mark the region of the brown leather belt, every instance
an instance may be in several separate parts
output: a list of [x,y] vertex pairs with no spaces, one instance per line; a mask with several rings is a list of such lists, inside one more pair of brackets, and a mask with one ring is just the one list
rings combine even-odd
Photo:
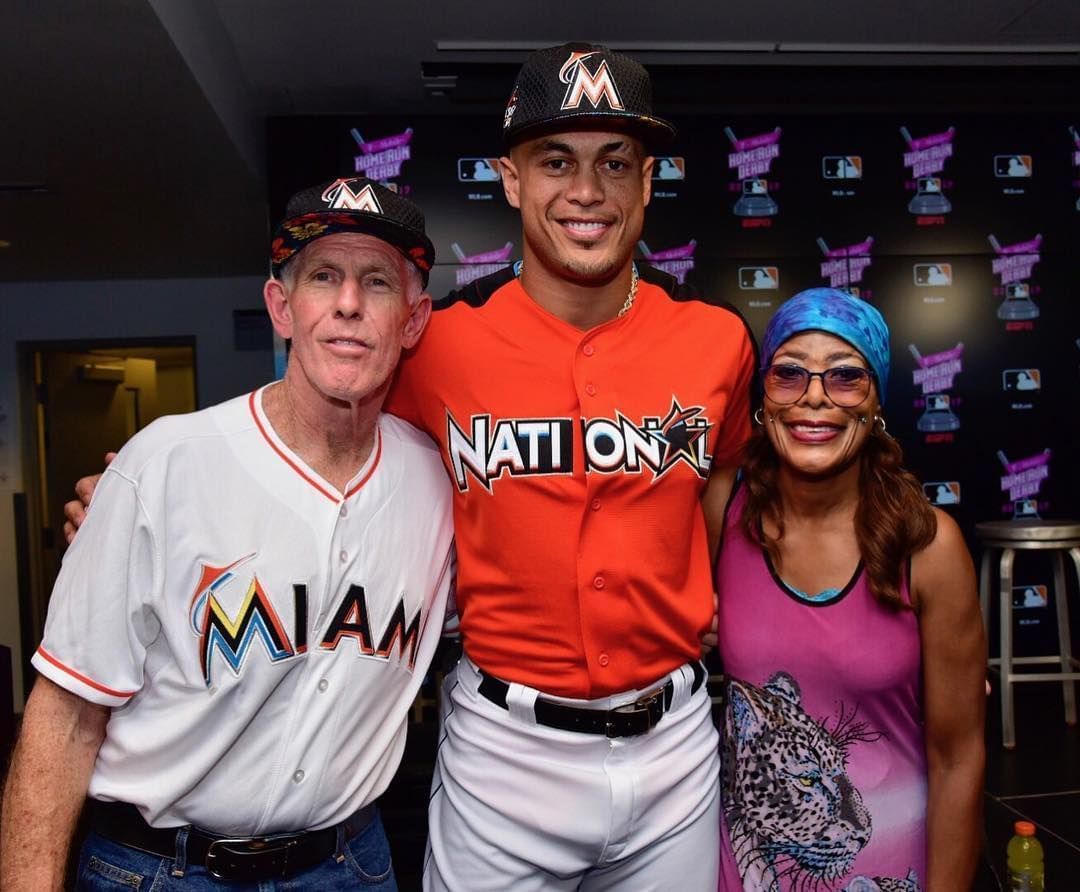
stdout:
[[352,838],[366,828],[375,817],[375,803],[366,805],[340,824],[318,830],[239,838],[210,833],[193,826],[185,828],[155,828],[148,825],[136,806],[126,803],[89,800],[90,828],[99,835],[109,840],[162,858],[175,859],[177,852],[177,833],[187,828],[186,855],[189,864],[202,864],[213,877],[224,880],[254,882],[291,876],[308,869],[337,853],[338,828],[343,826],[345,839]]
[[[610,738],[634,736],[648,732],[670,708],[674,686],[669,677],[667,682],[630,703],[608,710],[593,709],[565,704],[537,697],[533,709],[537,723],[553,728],[583,733],[602,734]],[[507,709],[508,683],[479,670],[481,677],[479,693],[496,705]],[[690,664],[694,674],[690,693],[694,693],[701,687],[706,674],[702,665],[696,661]]]

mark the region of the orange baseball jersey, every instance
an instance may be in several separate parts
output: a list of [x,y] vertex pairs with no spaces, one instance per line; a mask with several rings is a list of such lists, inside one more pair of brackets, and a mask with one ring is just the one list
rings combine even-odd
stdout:
[[482,279],[440,301],[421,342],[402,364],[386,407],[435,437],[454,485],[458,562],[456,595],[465,652],[487,673],[559,696],[591,699],[646,685],[700,654],[700,637],[711,623],[713,600],[706,532],[699,498],[711,467],[735,464],[749,431],[749,393],[755,354],[746,325],[734,311],[705,302],[665,273],[643,266],[636,300],[628,314],[583,332],[546,311],[528,297],[511,268]]

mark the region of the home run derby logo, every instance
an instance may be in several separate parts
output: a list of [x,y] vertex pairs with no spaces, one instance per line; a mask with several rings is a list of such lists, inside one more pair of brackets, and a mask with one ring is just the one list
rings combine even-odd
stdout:
[[451,246],[452,250],[461,265],[456,269],[456,286],[462,287],[482,277],[506,268],[509,264],[509,260],[513,245],[513,241],[508,241],[502,248],[471,255],[466,255],[460,245],[454,241]]
[[[864,241],[843,247],[832,248],[820,237],[815,241],[825,258],[820,265],[821,276],[828,279],[830,286],[836,288],[847,288],[862,281],[863,274],[872,262],[871,251],[874,241],[873,236],[868,236]],[[859,295],[868,298],[872,295],[868,291]]]
[[[1080,133],[1075,126],[1070,125],[1068,129],[1071,140],[1071,158],[1073,166],[1077,168],[1077,173],[1080,174]],[[1073,188],[1080,191],[1080,178],[1073,180]],[[1075,205],[1076,210],[1080,212],[1080,197],[1077,197]]]
[[918,217],[917,222],[921,225],[944,224],[944,216],[952,211],[951,204],[944,193],[945,189],[952,187],[953,183],[938,176],[943,172],[947,159],[953,156],[953,138],[955,134],[955,127],[950,126],[947,130],[914,138],[907,127],[901,127],[900,132],[908,147],[903,157],[904,166],[910,168],[912,179],[905,182],[905,189],[916,192],[908,204],[908,211]]
[[381,215],[383,212],[371,185],[367,184],[358,192],[353,192],[348,180],[339,180],[325,190],[320,198],[332,209],[344,209],[368,212]]
[[[255,641],[261,641],[270,663],[276,663],[307,652],[307,585],[292,585],[294,626],[291,640],[270,598],[256,575],[252,575],[245,594],[232,615],[222,602],[228,600],[225,590],[236,577],[236,569],[256,557],[254,553],[223,566],[202,565],[200,578],[189,605],[189,624],[199,643],[199,663],[207,688],[211,687],[215,653],[236,677],[240,676]],[[363,586],[352,584],[349,588],[318,646],[324,650],[335,650],[343,637],[355,639],[360,655],[388,661],[396,645],[400,657],[407,657],[408,669],[414,668],[422,621],[422,610],[417,608],[410,622],[406,618],[406,595],[400,594],[377,645],[372,635],[368,597]]]
[[[447,410],[447,448],[457,487],[461,492],[468,491],[471,477],[490,493],[494,482],[502,477],[572,475],[577,434],[572,418],[516,418],[495,420],[488,414],[471,415],[466,428]],[[580,419],[580,440],[586,473],[652,474],[653,482],[681,463],[702,478],[707,478],[712,458],[706,451],[708,434],[713,426],[703,415],[703,406],[683,407],[673,395],[670,407],[664,416],[645,416],[639,426],[617,411],[614,418]]]
[[684,284],[686,276],[694,267],[693,253],[696,247],[696,239],[691,239],[688,244],[658,251],[651,251],[644,241],[640,240],[638,244],[645,260],[657,268],[662,270],[675,277],[680,284]]
[[1037,498],[1043,481],[1049,478],[1050,449],[1044,449],[1042,452],[1011,462],[1002,450],[998,450],[997,456],[1005,471],[1000,480],[1001,491],[1008,492],[1009,503],[1003,506],[1002,510],[1006,513],[1012,512],[1015,516],[1036,515],[1039,506]]
[[992,261],[992,273],[1000,277],[1000,287],[995,287],[995,295],[1004,298],[997,308],[997,317],[1006,322],[1006,330],[1031,330],[1034,325],[1033,320],[1041,314],[1032,297],[1039,293],[1039,288],[1028,281],[1032,277],[1034,267],[1041,259],[1040,253],[1042,237],[1039,233],[1032,239],[1003,246],[993,234],[989,234],[988,240],[996,255]]
[[780,156],[780,144],[781,128],[777,127],[771,131],[739,139],[730,126],[723,129],[733,149],[728,155],[728,168],[736,171],[738,182],[729,184],[730,191],[742,193],[732,209],[736,216],[744,218],[766,218],[756,221],[744,220],[744,225],[771,225],[768,219],[778,213],[778,205],[770,194],[770,189],[775,192],[779,184],[768,179],[772,162]]
[[354,157],[354,170],[373,180],[382,181],[391,180],[401,175],[401,167],[404,162],[411,159],[411,139],[413,132],[411,126],[401,133],[366,142],[356,128],[351,128],[350,133],[360,150],[360,154]]
[[916,423],[917,430],[926,434],[926,443],[953,442],[953,432],[961,428],[960,420],[953,411],[954,407],[959,406],[961,401],[947,392],[953,388],[956,375],[962,371],[963,342],[953,348],[933,354],[923,355],[914,344],[909,344],[909,350],[918,365],[913,374],[913,384],[921,389],[922,396],[914,401],[915,408],[924,410]]
[[605,101],[611,110],[622,111],[624,107],[615,83],[608,68],[607,61],[602,59],[595,72],[590,72],[585,63],[587,59],[598,54],[596,50],[588,52],[572,52],[561,68],[559,74],[559,80],[568,85],[561,107],[562,110],[578,109],[583,99],[587,99],[593,108],[597,108],[601,100]]

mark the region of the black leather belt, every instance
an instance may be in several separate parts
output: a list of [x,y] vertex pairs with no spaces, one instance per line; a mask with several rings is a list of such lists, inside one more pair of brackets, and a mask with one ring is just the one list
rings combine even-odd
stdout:
[[[189,826],[185,850],[188,864],[203,864],[211,875],[221,880],[256,882],[295,875],[337,854],[337,828],[343,826],[345,839],[352,838],[370,824],[376,812],[373,803],[362,808],[340,824],[319,830],[246,838],[225,837]],[[90,800],[90,828],[97,834],[114,842],[171,860],[176,858],[178,828],[152,828],[135,806],[125,803]]]
[[[633,736],[645,733],[655,726],[670,707],[674,688],[673,682],[669,679],[666,683],[643,695],[633,702],[608,710],[595,709],[573,706],[537,697],[533,709],[537,723],[561,730],[604,735],[610,738]],[[508,683],[479,670],[481,677],[479,693],[500,707],[507,708]],[[701,687],[706,675],[703,665],[696,661],[690,664],[694,674],[690,693],[694,693]]]

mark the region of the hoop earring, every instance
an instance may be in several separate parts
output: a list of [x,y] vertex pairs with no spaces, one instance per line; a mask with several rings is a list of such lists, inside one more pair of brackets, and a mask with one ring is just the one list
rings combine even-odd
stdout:
[[[885,419],[880,414],[876,414],[873,419],[872,426],[873,424],[872,431],[877,434],[882,436],[891,437],[887,430]],[[878,431],[876,427],[879,422],[880,424],[880,431]]]
[[753,414],[753,419],[756,424],[762,427],[764,423],[763,414],[763,408],[759,407]]

